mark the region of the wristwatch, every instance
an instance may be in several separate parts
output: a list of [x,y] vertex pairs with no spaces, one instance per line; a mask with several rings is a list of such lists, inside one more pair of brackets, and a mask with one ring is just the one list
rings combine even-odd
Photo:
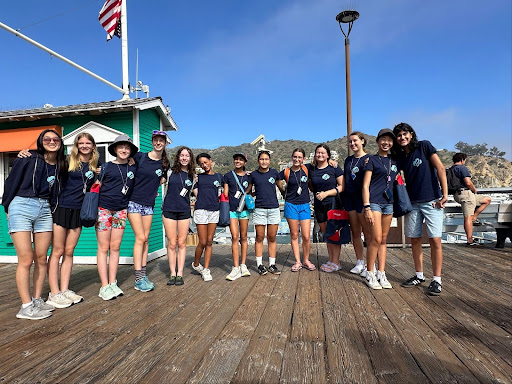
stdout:
[[366,209],[371,207],[370,204],[366,204],[368,205],[363,205],[363,209],[366,210]]

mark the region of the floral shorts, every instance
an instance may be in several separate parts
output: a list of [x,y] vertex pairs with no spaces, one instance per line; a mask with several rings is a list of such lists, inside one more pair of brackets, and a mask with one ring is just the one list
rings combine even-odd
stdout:
[[95,228],[97,232],[105,231],[113,229],[125,229],[126,225],[127,215],[127,209],[116,211],[105,209],[98,206],[98,215],[96,223]]
[[146,216],[155,214],[154,213],[154,207],[150,206],[141,205],[141,204],[131,201],[130,200],[128,207],[128,213],[134,213],[141,214],[141,216]]

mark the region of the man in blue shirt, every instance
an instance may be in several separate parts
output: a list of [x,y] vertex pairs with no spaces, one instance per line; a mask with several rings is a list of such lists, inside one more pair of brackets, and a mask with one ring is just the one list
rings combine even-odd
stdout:
[[479,244],[474,242],[472,235],[473,235],[473,226],[483,225],[478,219],[479,214],[490,204],[491,200],[490,196],[478,195],[475,187],[471,180],[471,176],[466,166],[465,167],[467,156],[465,153],[456,153],[452,158],[454,163],[453,168],[454,175],[460,180],[461,188],[453,195],[456,202],[460,203],[464,217],[464,228],[466,233],[468,246]]

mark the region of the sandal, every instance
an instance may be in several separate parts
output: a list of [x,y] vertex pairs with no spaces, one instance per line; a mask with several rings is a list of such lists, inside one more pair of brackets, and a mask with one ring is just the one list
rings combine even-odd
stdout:
[[324,272],[329,273],[335,272],[339,270],[340,270],[341,267],[338,265],[332,262],[327,262],[329,263],[325,264],[327,266],[323,269],[322,269]]
[[297,272],[302,268],[302,264],[300,262],[296,262],[292,267],[292,269],[291,267],[292,272]]
[[305,261],[303,265],[307,270],[312,271],[316,270],[316,269],[315,265],[310,261],[308,260],[306,261]]

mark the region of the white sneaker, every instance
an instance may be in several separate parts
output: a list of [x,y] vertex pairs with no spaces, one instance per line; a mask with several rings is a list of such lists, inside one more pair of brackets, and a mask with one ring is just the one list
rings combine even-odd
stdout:
[[242,277],[240,269],[240,267],[234,267],[233,265],[231,273],[226,277],[227,280],[232,281],[233,281],[241,277]]
[[202,277],[205,282],[208,281],[212,281],[212,277],[209,269],[206,269],[204,267],[201,273]]
[[385,272],[385,271],[383,272],[377,271],[377,279],[381,286],[386,289],[390,289],[394,288],[392,286],[387,279]]
[[68,289],[68,290],[61,292],[62,294],[63,295],[70,300],[73,301],[74,304],[80,303],[83,299],[83,297],[77,294],[73,291]]
[[[364,267],[360,274],[361,277],[366,278],[367,267],[365,264]],[[374,263],[374,267],[373,269],[374,271],[376,270],[376,266]]]
[[357,274],[361,274],[362,272],[365,268],[364,263],[360,263],[358,262],[350,271],[350,273]]
[[192,262],[192,268],[197,272],[201,274],[204,269],[204,267],[199,263],[198,267],[194,266],[194,262]]
[[242,277],[246,277],[251,275],[246,265],[247,264],[241,264],[240,267],[240,272]]
[[367,271],[365,280],[367,285],[368,286],[373,289],[379,290],[383,288],[382,287],[377,280],[376,276],[374,271]]
[[60,292],[52,296],[49,292],[47,303],[55,307],[60,309],[70,307],[73,303],[73,301],[69,299]]

